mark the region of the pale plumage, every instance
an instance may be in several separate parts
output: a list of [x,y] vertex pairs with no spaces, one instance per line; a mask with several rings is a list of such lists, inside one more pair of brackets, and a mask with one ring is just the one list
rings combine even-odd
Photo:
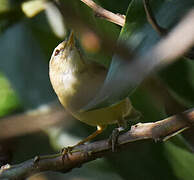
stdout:
[[[103,67],[94,63],[89,62],[82,58],[74,44],[73,33],[68,41],[64,41],[56,47],[52,55],[50,62],[49,74],[52,85],[62,105],[77,119],[83,122],[92,126],[97,126],[98,130],[92,135],[92,138],[98,134],[109,124],[117,123],[121,126],[125,124],[124,117],[129,116],[131,112],[135,112],[128,98],[127,98],[116,104],[108,107],[90,111],[86,112],[80,112],[80,109],[89,103],[96,95],[102,86],[106,76],[106,69]],[[78,144],[80,144],[91,139],[91,135],[90,137]]]

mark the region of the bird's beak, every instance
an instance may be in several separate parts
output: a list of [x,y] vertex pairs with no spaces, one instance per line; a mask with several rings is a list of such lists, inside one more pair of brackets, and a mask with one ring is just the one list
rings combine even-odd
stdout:
[[73,47],[74,45],[74,32],[72,30],[71,32],[67,43],[68,47]]

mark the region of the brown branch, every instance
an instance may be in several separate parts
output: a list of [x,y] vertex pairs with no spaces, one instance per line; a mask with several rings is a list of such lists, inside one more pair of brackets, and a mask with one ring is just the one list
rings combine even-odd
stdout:
[[111,22],[121,26],[124,26],[125,21],[125,17],[124,15],[116,14],[113,13],[101,7],[91,0],[80,0],[84,3],[92,9],[93,9],[94,13],[95,11],[96,16],[104,19]]
[[[97,158],[103,157],[111,153],[111,149],[108,140],[103,140],[95,142],[89,144],[76,147],[74,152],[72,154],[68,154],[63,157],[62,154],[58,154],[46,156],[36,157],[33,159],[29,160],[17,165],[8,165],[1,167],[0,174],[0,180],[7,179],[12,179],[16,180],[23,179],[33,174],[49,170],[67,172],[74,168],[79,167],[83,164],[90,161],[94,160]],[[131,130],[130,130],[124,134],[120,135],[118,139],[118,150],[123,147],[132,142],[140,140],[151,139],[155,140],[155,141],[168,139],[178,133],[194,125],[194,108],[189,110],[188,110],[181,114],[172,116],[163,120],[152,123],[139,123],[131,127]]]

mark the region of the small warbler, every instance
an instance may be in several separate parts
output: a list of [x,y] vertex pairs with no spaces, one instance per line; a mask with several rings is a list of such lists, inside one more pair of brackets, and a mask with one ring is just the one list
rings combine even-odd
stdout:
[[120,126],[114,130],[111,139],[112,149],[114,152],[114,144],[116,143],[117,137],[120,131],[124,130],[127,124],[127,118],[135,118],[139,117],[140,113],[134,109],[130,102],[129,98],[126,98],[119,102],[113,105],[107,107],[89,111],[85,112],[81,112],[80,109],[86,105],[95,97],[99,90],[102,86],[106,76],[107,71],[104,67],[97,64],[89,61],[81,56],[80,52],[78,50],[75,46],[74,39],[74,35],[72,31],[68,40],[61,43],[55,48],[51,57],[49,65],[49,72],[51,83],[61,103],[64,107],[67,110],[77,119],[89,125],[97,127],[97,130],[89,136],[74,146],[80,145],[92,139],[99,134],[105,129],[107,125],[116,123]]

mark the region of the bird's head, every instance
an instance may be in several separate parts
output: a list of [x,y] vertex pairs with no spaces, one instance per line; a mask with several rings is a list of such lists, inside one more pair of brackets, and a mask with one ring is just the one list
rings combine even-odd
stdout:
[[83,68],[84,64],[84,63],[77,48],[76,48],[74,40],[74,34],[72,31],[68,39],[59,44],[54,50],[50,60],[50,71],[55,71],[55,73],[65,73],[74,72],[78,71]]

